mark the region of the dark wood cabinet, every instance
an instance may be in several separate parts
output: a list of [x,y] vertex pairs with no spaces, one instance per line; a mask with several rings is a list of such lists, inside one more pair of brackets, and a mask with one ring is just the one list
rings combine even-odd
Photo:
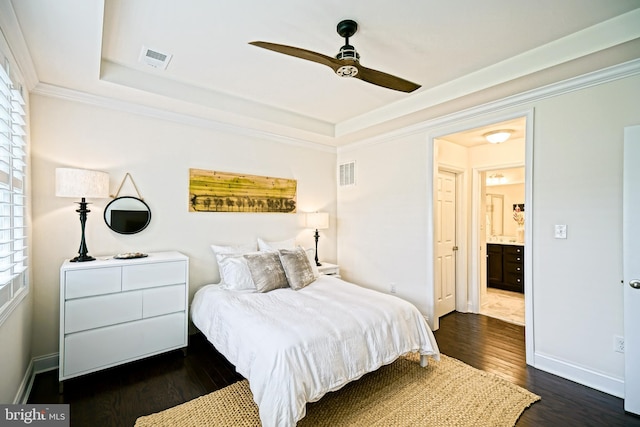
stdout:
[[487,286],[489,287],[524,293],[524,246],[515,245],[487,244]]

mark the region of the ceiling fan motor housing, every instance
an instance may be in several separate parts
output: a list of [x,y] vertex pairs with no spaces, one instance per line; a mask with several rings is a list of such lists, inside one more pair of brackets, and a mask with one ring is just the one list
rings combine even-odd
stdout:
[[337,59],[347,62],[336,70],[336,74],[342,77],[351,77],[355,76],[358,72],[357,64],[359,60],[359,55],[353,46],[347,44],[340,48],[340,52],[336,56]]
[[357,30],[358,26],[356,22],[352,20],[343,20],[337,24],[337,31],[339,35],[345,39],[345,45],[341,47],[339,52],[336,56],[336,59],[347,62],[336,70],[336,74],[342,77],[352,77],[358,74],[357,64],[360,57],[355,48],[349,44],[349,39]]

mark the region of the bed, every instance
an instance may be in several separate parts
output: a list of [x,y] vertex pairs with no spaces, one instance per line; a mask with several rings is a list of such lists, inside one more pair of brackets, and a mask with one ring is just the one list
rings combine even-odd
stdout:
[[[402,299],[362,287],[331,276],[320,275],[304,266],[305,272],[312,275],[301,288],[290,270],[285,275],[288,285],[261,292],[251,287],[244,288],[224,283],[204,286],[195,293],[190,314],[194,323],[220,353],[224,355],[248,381],[260,415],[262,426],[294,426],[305,414],[306,403],[317,401],[324,395],[411,352],[419,352],[424,367],[428,356],[439,359],[439,351],[434,337],[425,320],[416,307]],[[232,256],[238,264],[255,261],[251,265],[270,278],[275,274],[271,266],[266,265],[263,254],[251,261],[251,255]],[[270,259],[274,263],[279,260],[286,266],[281,250]],[[253,279],[261,277],[255,269],[249,269]],[[304,264],[299,250],[295,257],[299,263]],[[253,284],[259,288],[261,284],[258,278]]]

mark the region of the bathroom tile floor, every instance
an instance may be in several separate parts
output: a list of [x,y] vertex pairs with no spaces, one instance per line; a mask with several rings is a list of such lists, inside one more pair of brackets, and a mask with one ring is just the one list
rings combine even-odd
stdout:
[[524,294],[520,293],[491,288],[487,288],[487,295],[480,309],[481,314],[500,319],[514,324],[525,325],[525,313]]

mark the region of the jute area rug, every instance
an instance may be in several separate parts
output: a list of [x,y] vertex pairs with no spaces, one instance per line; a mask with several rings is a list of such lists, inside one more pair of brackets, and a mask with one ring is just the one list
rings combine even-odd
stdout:
[[[478,370],[455,359],[442,355],[439,363],[431,359],[428,368],[420,368],[417,356],[402,358],[347,385],[338,391],[329,393],[317,402],[307,404],[307,413],[297,426],[378,426],[382,427],[449,426],[490,427],[513,426],[524,410],[541,398],[536,395],[493,374]],[[253,400],[247,381],[243,380],[225,388],[161,412],[138,418],[134,427],[178,426],[254,427],[261,426],[257,407]]]

